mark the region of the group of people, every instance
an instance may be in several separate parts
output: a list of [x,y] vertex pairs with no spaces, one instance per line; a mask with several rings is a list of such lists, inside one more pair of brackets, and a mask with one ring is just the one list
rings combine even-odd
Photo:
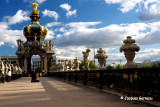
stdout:
[[[12,74],[10,69],[8,69],[7,77],[6,78],[8,83],[9,81],[10,83],[11,79]],[[5,76],[6,75],[2,74],[2,82],[4,85],[5,81]]]

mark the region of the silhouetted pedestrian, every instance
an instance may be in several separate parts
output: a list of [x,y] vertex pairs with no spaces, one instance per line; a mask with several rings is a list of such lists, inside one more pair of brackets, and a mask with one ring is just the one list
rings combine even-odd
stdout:
[[8,71],[8,75],[7,73],[8,78],[8,82],[12,81],[11,80],[11,72],[9,68]]

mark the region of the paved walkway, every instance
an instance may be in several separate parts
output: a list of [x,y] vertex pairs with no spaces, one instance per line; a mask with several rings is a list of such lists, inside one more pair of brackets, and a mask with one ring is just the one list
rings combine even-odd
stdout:
[[51,78],[45,77],[40,78],[40,82],[36,83],[32,83],[30,82],[31,78],[27,77],[23,77],[23,78],[4,84],[5,85],[0,84],[0,107],[149,107],[145,104],[132,102],[133,101],[128,101],[120,100],[120,98],[116,96],[109,94],[105,94],[91,90],[92,89],[83,88],[60,81]]

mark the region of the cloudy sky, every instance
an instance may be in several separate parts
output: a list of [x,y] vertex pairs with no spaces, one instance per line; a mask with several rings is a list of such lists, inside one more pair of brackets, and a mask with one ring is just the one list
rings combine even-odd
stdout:
[[147,59],[156,60],[160,60],[160,0],[15,0],[0,0],[0,5],[0,56],[14,56],[17,49],[17,45],[16,40],[19,39],[26,41],[22,31],[23,26],[30,24],[30,12],[32,8],[31,4],[35,1],[39,4],[38,10],[40,11],[40,24],[47,26],[49,31],[45,40],[45,41],[51,39],[55,41],[54,49],[57,56],[74,57],[82,58],[82,51],[86,51],[86,48],[91,48],[90,59],[93,60],[93,48],[97,49],[102,48],[106,51],[108,56],[107,63],[117,62],[118,64],[120,59],[124,61],[121,63],[125,63],[124,53],[120,53],[119,49],[123,43],[123,40],[128,36],[132,36],[140,47],[140,51],[136,55],[135,62],[143,61]]

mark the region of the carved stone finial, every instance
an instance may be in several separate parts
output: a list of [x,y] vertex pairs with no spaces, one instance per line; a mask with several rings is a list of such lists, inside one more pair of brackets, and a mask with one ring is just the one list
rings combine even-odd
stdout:
[[127,39],[122,42],[126,45],[122,45],[120,49],[120,52],[124,51],[125,56],[127,60],[127,62],[124,66],[123,68],[138,68],[138,64],[137,66],[133,61],[135,56],[135,52],[138,52],[140,50],[139,46],[136,45],[138,44],[134,44],[135,42],[134,38],[133,40],[131,36],[127,36]]
[[100,47],[98,51],[97,49],[97,53],[99,53],[95,55],[95,58],[98,59],[99,65],[99,70],[103,70],[107,68],[104,67],[104,65],[106,62],[106,58],[108,58],[108,56],[107,56],[105,51],[101,48]]
[[80,63],[78,58],[76,56],[76,59],[74,59],[74,64],[76,72],[77,71],[79,71],[79,65]]

